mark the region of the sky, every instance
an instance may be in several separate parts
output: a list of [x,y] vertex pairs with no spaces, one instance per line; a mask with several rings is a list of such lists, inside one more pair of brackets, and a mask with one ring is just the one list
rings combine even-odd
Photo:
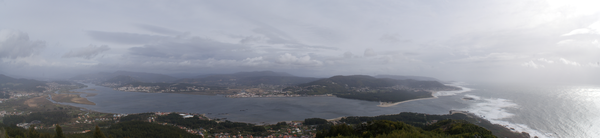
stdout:
[[210,74],[268,70],[288,73],[299,76],[326,77],[337,75],[378,75],[382,74],[426,76],[455,81],[546,81],[595,82],[600,81],[600,8],[600,1],[590,0],[485,0],[430,0],[387,0],[369,1],[347,0],[316,0],[302,1],[280,0],[225,1],[143,0],[120,1],[90,0],[56,0],[50,1],[28,0],[1,0],[0,5],[0,74],[34,78],[67,78],[81,73],[110,72],[119,70],[167,74]]

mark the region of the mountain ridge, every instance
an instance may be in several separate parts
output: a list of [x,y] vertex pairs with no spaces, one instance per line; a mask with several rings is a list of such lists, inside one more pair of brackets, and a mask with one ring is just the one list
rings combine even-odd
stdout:
[[18,79],[14,78],[1,74],[0,75],[0,91],[8,90],[19,91],[27,91],[42,92],[47,89],[43,88],[48,86],[45,81],[41,81],[30,79]]
[[175,81],[175,82],[186,83],[199,84],[222,85],[258,85],[262,84],[279,85],[294,85],[308,82],[313,81],[319,78],[304,77],[300,77],[292,75],[288,73],[283,72],[263,71],[254,71],[252,72],[240,72],[229,74],[219,74],[207,75],[194,78],[186,78]]
[[85,74],[81,74],[71,78],[71,80],[86,81],[90,81],[103,82],[115,77],[122,75],[129,76],[133,77],[140,81],[147,82],[171,82],[177,80],[177,78],[168,75],[152,73],[139,72],[121,71],[117,71],[113,72],[102,72]]

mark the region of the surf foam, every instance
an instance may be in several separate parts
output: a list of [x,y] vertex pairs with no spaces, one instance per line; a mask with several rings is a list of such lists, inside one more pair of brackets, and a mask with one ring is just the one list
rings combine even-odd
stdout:
[[459,85],[464,85],[464,83],[460,82],[454,82],[456,83],[446,84],[445,85],[457,87],[461,88],[463,90],[451,91],[441,91],[435,92],[431,95],[435,97],[444,96],[450,96],[465,92],[472,91],[473,89],[461,86]]
[[550,137],[539,131],[529,128],[527,125],[523,124],[510,123],[510,122],[502,120],[503,119],[512,117],[515,114],[510,113],[505,109],[510,108],[520,108],[517,104],[509,100],[500,98],[482,98],[476,95],[466,94],[465,97],[469,97],[473,98],[478,102],[473,104],[469,107],[467,109],[463,109],[481,117],[489,121],[493,124],[496,124],[504,126],[516,132],[526,132],[530,134],[530,136],[537,136],[541,138]]

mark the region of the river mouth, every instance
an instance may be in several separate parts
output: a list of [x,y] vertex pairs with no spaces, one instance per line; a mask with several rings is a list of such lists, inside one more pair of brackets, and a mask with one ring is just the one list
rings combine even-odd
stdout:
[[206,114],[209,118],[225,118],[231,121],[262,124],[263,123],[276,123],[282,121],[304,120],[306,118],[323,118],[327,119],[336,118],[344,116],[373,116],[389,114],[396,114],[402,112],[414,112],[430,114],[446,114],[451,110],[461,108],[466,108],[468,105],[459,100],[450,96],[433,99],[426,99],[408,102],[387,107],[379,107],[380,103],[378,102],[356,100],[333,97],[288,97],[266,98],[230,98],[220,95],[195,95],[164,93],[153,93],[131,92],[116,91],[111,88],[89,84],[85,84],[89,87],[75,90],[84,92],[98,94],[92,97],[86,97],[92,102],[96,103],[96,105],[87,105],[68,103],[60,103],[88,109],[100,112],[113,113],[125,113],[164,112],[178,112]]

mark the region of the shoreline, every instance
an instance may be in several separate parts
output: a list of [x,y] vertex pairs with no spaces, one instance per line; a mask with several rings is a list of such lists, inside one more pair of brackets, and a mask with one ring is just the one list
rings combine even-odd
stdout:
[[408,102],[416,101],[421,100],[433,99],[437,99],[438,97],[432,95],[432,97],[422,98],[414,99],[398,102],[393,103],[385,102],[379,102],[381,103],[378,105],[376,106],[381,107],[390,107],[400,104]]
[[[467,111],[461,111],[451,110],[450,113],[446,112],[446,114],[438,114],[441,115],[450,115],[458,113],[460,114],[464,114],[472,118],[475,118],[481,120],[481,122],[486,122],[488,124],[492,124],[487,126],[492,126],[493,129],[498,130],[502,130],[502,132],[521,133],[523,133],[522,132],[511,130],[510,127],[492,123],[488,119],[482,118]],[[432,92],[432,96],[432,97],[423,98],[415,99],[408,100],[394,103],[386,103],[380,102],[380,105],[376,105],[376,106],[383,107],[389,107],[403,103],[405,103],[413,101],[431,99],[435,99],[439,97],[433,95],[436,92]],[[264,122],[257,122],[241,121],[237,121],[229,120],[235,122],[240,122],[253,124],[260,125],[274,124],[277,122],[270,122],[272,123]],[[340,117],[330,118],[325,120],[335,122],[347,117],[353,117],[351,116],[338,116]],[[403,113],[405,113],[406,112],[402,112],[398,113],[390,114],[385,114],[370,116],[371,117],[379,116],[392,115]],[[78,108],[84,109],[90,111],[102,113],[108,113],[110,112],[105,112],[97,111],[82,107]],[[66,103],[58,102],[58,104],[67,105],[72,104],[74,103]],[[255,97],[258,98],[268,98],[266,97]],[[110,113],[113,114],[123,114],[121,113]],[[459,91],[452,91],[453,93],[456,92],[461,92]],[[138,114],[136,113],[127,113],[130,114]],[[205,117],[211,118],[209,114],[208,116]],[[479,125],[480,124],[474,123],[475,124]],[[284,120],[287,121],[291,121],[289,120]],[[465,90],[460,90],[463,91]],[[291,97],[286,97],[289,98]]]
[[431,96],[433,97],[421,98],[413,99],[409,100],[392,103],[388,102],[380,102],[379,106],[378,104],[377,106],[380,107],[389,107],[404,103],[409,102],[421,100],[434,99],[438,98],[440,96],[448,96],[455,95],[458,93],[462,93],[470,91],[474,90],[473,89],[461,86],[454,84],[443,84],[445,85],[457,87],[461,88],[461,90],[451,91],[439,91],[431,92]]
[[89,105],[96,105],[96,103],[90,101],[85,97],[80,96],[83,94],[52,94],[51,97],[52,100],[56,102],[63,103],[71,103]]

